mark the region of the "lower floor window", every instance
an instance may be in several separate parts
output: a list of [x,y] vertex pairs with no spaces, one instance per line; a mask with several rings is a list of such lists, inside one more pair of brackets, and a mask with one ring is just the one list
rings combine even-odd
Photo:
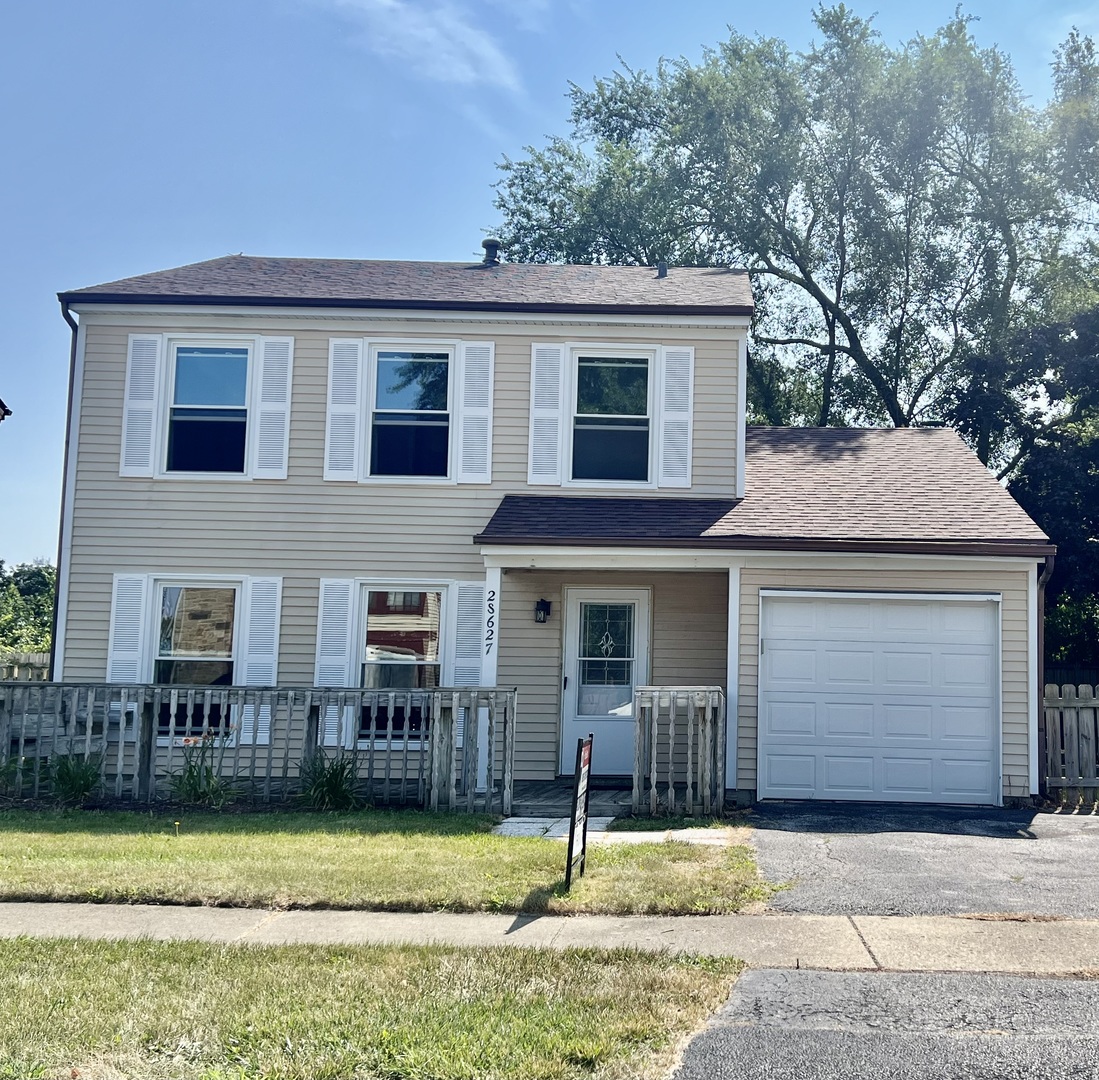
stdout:
[[[236,586],[175,585],[161,584],[159,588],[159,628],[153,681],[167,687],[211,687],[230,686],[234,683],[237,594]],[[188,710],[185,693],[173,711],[170,702],[161,702],[158,718],[158,734],[188,737],[221,732],[228,724],[227,710],[218,703],[211,703],[208,712],[199,689],[194,705]]]
[[434,590],[423,591],[372,589],[366,591],[366,617],[360,679],[363,689],[392,692],[391,696],[379,696],[376,704],[364,706],[359,714],[358,738],[392,738],[419,737],[426,733],[430,717],[430,692],[441,684],[441,620],[443,592]]

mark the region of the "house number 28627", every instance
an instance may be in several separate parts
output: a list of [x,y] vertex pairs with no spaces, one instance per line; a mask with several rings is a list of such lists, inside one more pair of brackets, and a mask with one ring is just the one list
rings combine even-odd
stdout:
[[489,589],[487,593],[486,604],[485,643],[485,655],[491,654],[495,640],[496,606],[497,595],[495,589]]

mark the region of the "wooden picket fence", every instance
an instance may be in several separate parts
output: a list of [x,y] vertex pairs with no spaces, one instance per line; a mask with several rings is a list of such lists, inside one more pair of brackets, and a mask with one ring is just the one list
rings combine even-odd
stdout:
[[634,688],[635,758],[633,774],[632,807],[634,815],[721,813],[725,791],[725,694],[720,686],[669,687],[645,686]]
[[496,687],[456,687],[425,690],[369,690],[360,688],[175,686],[0,681],[0,797],[36,799],[50,794],[52,774],[59,758],[93,762],[99,774],[99,794],[118,800],[149,803],[179,799],[182,779],[196,775],[215,781],[240,797],[259,803],[289,802],[301,793],[303,772],[319,755],[331,761],[339,757],[351,771],[355,792],[376,805],[417,805],[428,809],[511,814],[516,720],[516,690]]
[[0,654],[0,681],[45,681],[48,677],[50,661],[50,653],[26,653],[8,652]]
[[1064,790],[1064,800],[1070,804],[1094,804],[1099,798],[1099,699],[1093,685],[1047,684],[1044,689],[1045,787],[1051,792],[1056,789]]

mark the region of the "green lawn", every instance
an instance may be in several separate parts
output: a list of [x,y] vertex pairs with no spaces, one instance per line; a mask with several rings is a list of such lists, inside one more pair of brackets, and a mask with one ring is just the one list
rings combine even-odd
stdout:
[[590,848],[587,874],[567,896],[563,891],[565,845],[548,840],[492,836],[493,817],[408,812],[214,814],[185,812],[174,816],[133,812],[7,810],[0,813],[0,900],[61,900],[203,904],[276,907],[325,907],[415,911],[425,910],[586,913],[728,913],[769,894],[759,877],[750,847],[701,847],[675,842]]
[[0,948],[0,1000],[5,1004],[0,1033],[1,1080],[464,1080],[561,1080],[584,1077],[654,1077],[666,1072],[678,1043],[725,1000],[742,965],[734,960],[705,960],[635,952],[426,947],[219,946],[193,942],[118,942],[14,939]]

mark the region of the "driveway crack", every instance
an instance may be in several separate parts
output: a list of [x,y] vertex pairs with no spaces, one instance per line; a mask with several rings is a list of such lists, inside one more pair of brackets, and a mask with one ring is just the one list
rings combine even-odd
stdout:
[[874,964],[877,970],[883,970],[883,966],[878,959],[863,933],[852,916],[848,915],[848,920]]

